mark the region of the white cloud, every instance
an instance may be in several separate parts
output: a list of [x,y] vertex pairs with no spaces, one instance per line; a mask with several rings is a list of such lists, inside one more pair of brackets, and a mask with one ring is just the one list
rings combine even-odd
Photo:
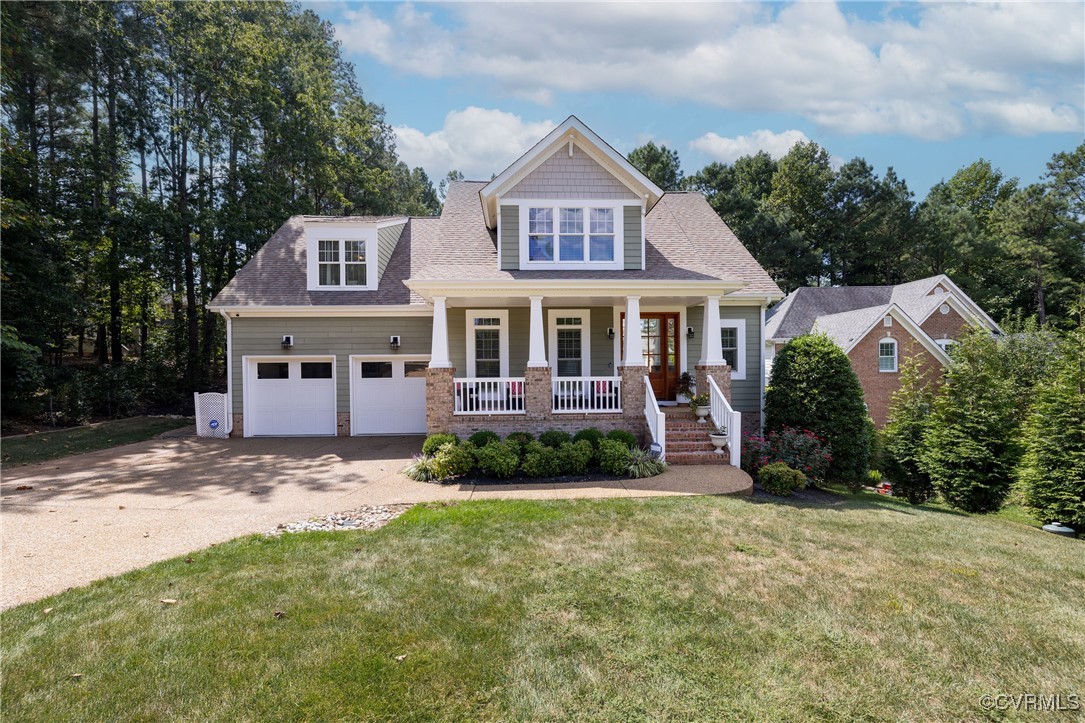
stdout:
[[[796,113],[834,132],[903,134],[925,138],[948,138],[979,128],[1027,134],[1070,126],[1082,131],[1085,53],[1085,7],[1080,3],[933,3],[907,7],[907,21],[890,6],[877,21],[861,20],[829,2],[780,5],[721,3],[589,3],[459,3],[442,5],[442,21],[410,4],[400,5],[384,20],[368,8],[346,12],[335,32],[348,51],[370,55],[393,69],[432,78],[457,77],[488,79],[508,94],[549,106],[557,92],[635,92],[669,100],[697,102],[738,111]],[[1009,109],[1023,98],[1038,108],[1027,111]]]
[[397,154],[410,167],[422,166],[435,184],[451,170],[460,170],[468,180],[489,180],[493,174],[501,172],[557,125],[553,121],[526,122],[517,115],[494,109],[469,107],[463,110],[448,113],[440,130],[429,133],[407,126],[395,126]]
[[779,159],[789,151],[796,143],[809,141],[808,137],[800,130],[789,130],[777,133],[762,128],[749,134],[730,138],[723,137],[711,131],[689,143],[690,147],[703,153],[714,160],[731,163],[743,156],[751,155],[764,151],[774,158]]

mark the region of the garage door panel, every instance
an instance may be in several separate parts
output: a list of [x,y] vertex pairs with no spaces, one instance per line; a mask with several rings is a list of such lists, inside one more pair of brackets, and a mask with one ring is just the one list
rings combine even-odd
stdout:
[[352,379],[354,386],[352,405],[353,433],[359,435],[392,434],[420,434],[426,432],[426,411],[425,376],[418,373],[418,369],[424,362],[405,362],[398,360],[358,360],[352,366]]
[[249,407],[246,425],[254,436],[331,436],[336,434],[336,392],[332,369],[333,361],[320,359],[308,361],[272,361],[250,362]]

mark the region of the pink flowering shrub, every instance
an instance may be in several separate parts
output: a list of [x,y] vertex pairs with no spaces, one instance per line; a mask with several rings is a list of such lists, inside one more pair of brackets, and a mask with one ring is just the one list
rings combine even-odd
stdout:
[[789,467],[802,473],[808,481],[815,483],[824,480],[824,476],[832,460],[831,449],[824,440],[811,431],[785,427],[779,431],[771,432],[767,435],[749,435],[744,438],[742,454],[743,468],[752,476],[756,476],[762,467],[777,462],[782,462]]

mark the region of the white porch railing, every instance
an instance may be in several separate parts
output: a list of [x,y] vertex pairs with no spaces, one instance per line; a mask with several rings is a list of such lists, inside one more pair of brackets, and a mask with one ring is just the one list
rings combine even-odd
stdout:
[[504,415],[525,414],[525,378],[454,378],[454,414],[459,415],[473,414]]
[[621,384],[621,377],[561,377],[552,379],[553,393],[553,403],[552,412],[557,413],[622,413]]
[[659,407],[649,379],[646,375],[644,379],[645,387],[645,400],[644,411],[647,423],[653,442],[660,446],[660,458],[665,460],[666,456],[666,417]]
[[730,455],[730,464],[737,467],[741,467],[741,413],[734,410],[720,389],[714,378],[708,377],[710,396],[710,414],[715,426],[726,428],[728,435],[728,440],[727,444]]

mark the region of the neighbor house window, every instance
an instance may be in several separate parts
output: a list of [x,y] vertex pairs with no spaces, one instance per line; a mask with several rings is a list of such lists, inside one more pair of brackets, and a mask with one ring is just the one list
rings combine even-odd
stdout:
[[895,340],[889,339],[885,339],[879,342],[879,372],[897,372],[897,344]]
[[468,377],[508,377],[508,312],[504,310],[467,310],[467,327]]
[[528,262],[537,263],[572,264],[615,263],[619,228],[614,216],[621,211],[621,207],[576,207],[555,205],[554,207],[530,207],[526,209],[526,255],[522,257]]
[[944,351],[948,353],[953,345],[956,344],[956,341],[951,339],[940,339],[935,341],[936,345]]

